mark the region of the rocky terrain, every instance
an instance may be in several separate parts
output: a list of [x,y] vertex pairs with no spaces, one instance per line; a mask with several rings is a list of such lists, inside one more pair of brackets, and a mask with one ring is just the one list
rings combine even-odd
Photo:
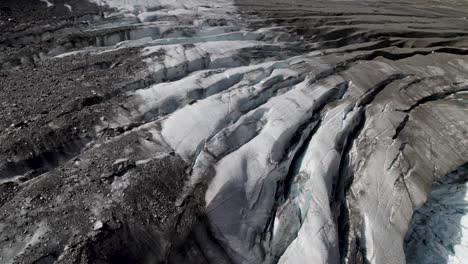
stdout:
[[206,0],[1,0],[0,11],[0,264],[98,263],[464,263],[468,256],[468,28],[468,4],[464,1],[424,1]]

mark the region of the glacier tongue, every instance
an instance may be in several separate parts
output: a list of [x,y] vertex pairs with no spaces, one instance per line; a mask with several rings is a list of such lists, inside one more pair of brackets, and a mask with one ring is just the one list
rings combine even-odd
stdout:
[[[8,52],[0,54],[0,75],[8,71],[31,74],[47,65],[65,76],[71,75],[52,91],[41,93],[39,100],[57,92],[55,107],[19,122],[16,110],[2,116],[0,138],[0,190],[13,190],[0,198],[0,263],[83,263],[95,257],[104,263],[326,263],[462,263],[468,257],[466,176],[468,157],[468,48],[468,29],[464,10],[409,1],[403,2],[366,1],[248,0],[89,0],[97,5],[93,14],[72,22],[19,33],[5,32],[6,44],[0,43]],[[11,59],[9,44],[22,45],[35,42],[49,44]],[[85,93],[66,100],[68,84],[76,81]],[[32,98],[40,96],[23,91],[26,85],[17,78],[7,83]],[[39,193],[44,189],[53,193],[47,200]],[[79,6],[65,6],[69,11],[80,12]],[[33,111],[24,103],[24,115]],[[10,110],[10,101],[0,105]],[[56,80],[41,85],[46,89]]]
[[[188,38],[180,36],[152,40],[144,44],[143,54],[154,83],[131,91],[126,111],[121,111],[117,122],[120,127],[130,120],[155,120],[160,123],[163,140],[183,159],[191,165],[188,171],[190,175],[178,203],[183,204],[200,185],[207,186],[205,194],[206,213],[215,237],[233,261],[239,263],[295,263],[313,260],[318,263],[358,262],[365,259],[372,263],[404,263],[403,240],[413,210],[424,202],[429,183],[464,160],[462,155],[447,152],[450,147],[440,144],[441,140],[409,132],[409,128],[425,130],[432,119],[418,113],[429,108],[435,119],[450,125],[457,138],[465,125],[454,125],[466,112],[458,105],[452,105],[450,118],[440,112],[437,102],[463,91],[468,80],[463,76],[466,58],[451,54],[452,50],[406,45],[395,46],[380,42],[353,43],[340,47],[330,42],[340,38],[352,38],[353,27],[342,31],[325,27],[318,32],[323,35],[302,36],[302,44],[311,41],[310,47],[321,47],[320,51],[302,50],[297,42],[284,42],[298,37],[286,27],[267,25],[270,18],[255,23],[255,16],[247,16],[255,26],[247,27],[241,16],[225,13],[231,24],[211,30],[203,26]],[[167,17],[159,11],[138,14],[141,22]],[[444,159],[436,160],[426,146],[437,147],[448,156]],[[355,29],[374,34],[376,29],[371,26]],[[256,56],[261,50],[278,52],[281,56],[267,52],[264,56]],[[388,16],[397,11],[389,7]],[[289,54],[281,52],[288,49],[294,51]]]

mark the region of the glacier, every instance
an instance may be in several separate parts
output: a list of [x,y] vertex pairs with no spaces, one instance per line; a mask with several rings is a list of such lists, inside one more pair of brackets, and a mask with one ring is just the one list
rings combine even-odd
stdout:
[[[43,46],[32,51],[16,50],[0,55],[0,71],[11,88],[32,97],[15,74],[37,80],[37,89],[54,89],[46,95],[56,94],[54,107],[47,110],[22,110],[22,115],[32,115],[24,122],[17,122],[16,111],[5,116],[1,124],[0,173],[1,186],[0,255],[2,263],[447,263],[462,263],[467,256],[466,163],[468,159],[468,62],[466,10],[435,2],[334,1],[162,0],[89,0],[88,10],[72,1],[48,1],[44,8],[56,10],[61,7],[75,17],[65,17],[61,24],[45,24],[26,32],[13,28],[2,37],[11,46],[26,44]],[[6,113],[13,106],[4,98]],[[64,82],[51,79],[60,73]]]

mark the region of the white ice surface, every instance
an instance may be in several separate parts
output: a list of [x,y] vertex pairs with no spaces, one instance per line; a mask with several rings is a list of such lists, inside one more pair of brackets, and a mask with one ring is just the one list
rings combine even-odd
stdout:
[[47,0],[39,0],[42,2],[46,3],[47,7],[51,7],[54,6],[52,3]]
[[71,12],[72,12],[72,6],[68,5],[69,4],[64,4],[65,7]]
[[122,10],[135,11],[141,12],[146,9],[152,7],[159,7],[163,9],[170,10],[173,12],[179,12],[177,10],[185,9],[186,10],[203,9],[205,5],[214,8],[223,8],[224,10],[228,10],[233,8],[233,2],[229,0],[167,0],[88,0],[100,5],[105,5]]

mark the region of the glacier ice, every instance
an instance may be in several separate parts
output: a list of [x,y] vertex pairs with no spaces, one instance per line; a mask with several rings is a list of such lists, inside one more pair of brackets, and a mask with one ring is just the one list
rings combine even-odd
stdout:
[[[86,217],[86,224],[77,226],[77,242],[65,231],[43,234],[48,241],[59,241],[69,248],[54,248],[58,261],[79,256],[75,251],[94,243],[105,248],[108,242],[127,254],[156,262],[271,263],[462,263],[467,256],[466,225],[466,164],[468,155],[467,122],[468,60],[466,19],[460,10],[415,4],[359,1],[321,1],[173,0],[91,0],[104,11],[89,17],[80,26],[29,38],[51,38],[56,34],[64,37],[54,47],[20,59],[8,61],[2,57],[0,66],[14,70],[16,64],[43,63],[71,64],[83,89],[91,88],[92,94],[67,104],[73,108],[50,118],[67,118],[77,112],[97,119],[89,127],[89,139],[72,158],[54,161],[55,155],[67,147],[54,142],[52,152],[37,146],[38,157],[52,163],[35,179],[21,175],[28,160],[15,157],[7,162],[0,161],[0,171],[15,175],[4,180],[21,179],[30,192],[40,189],[35,185],[59,182],[65,186],[54,194],[54,213],[81,201],[88,202],[87,209],[73,218]],[[13,263],[16,256],[36,255],[24,247],[33,238],[26,233],[17,240],[8,243],[0,233],[0,245],[10,243],[14,249],[3,251],[8,263]],[[28,124],[50,117],[46,113],[7,128],[0,135],[22,145],[9,136],[26,128]],[[29,197],[5,203],[5,211],[22,204],[33,204],[39,199]],[[70,192],[93,193],[86,199],[69,200]],[[14,215],[5,215],[0,227],[15,226]],[[112,89],[100,91],[101,78],[112,84]],[[50,217],[47,225],[56,226],[61,217]],[[54,131],[60,131],[56,123],[46,123]],[[12,39],[19,42],[28,40],[27,36]],[[117,214],[125,224],[114,221]],[[119,254],[103,253],[104,258]]]

